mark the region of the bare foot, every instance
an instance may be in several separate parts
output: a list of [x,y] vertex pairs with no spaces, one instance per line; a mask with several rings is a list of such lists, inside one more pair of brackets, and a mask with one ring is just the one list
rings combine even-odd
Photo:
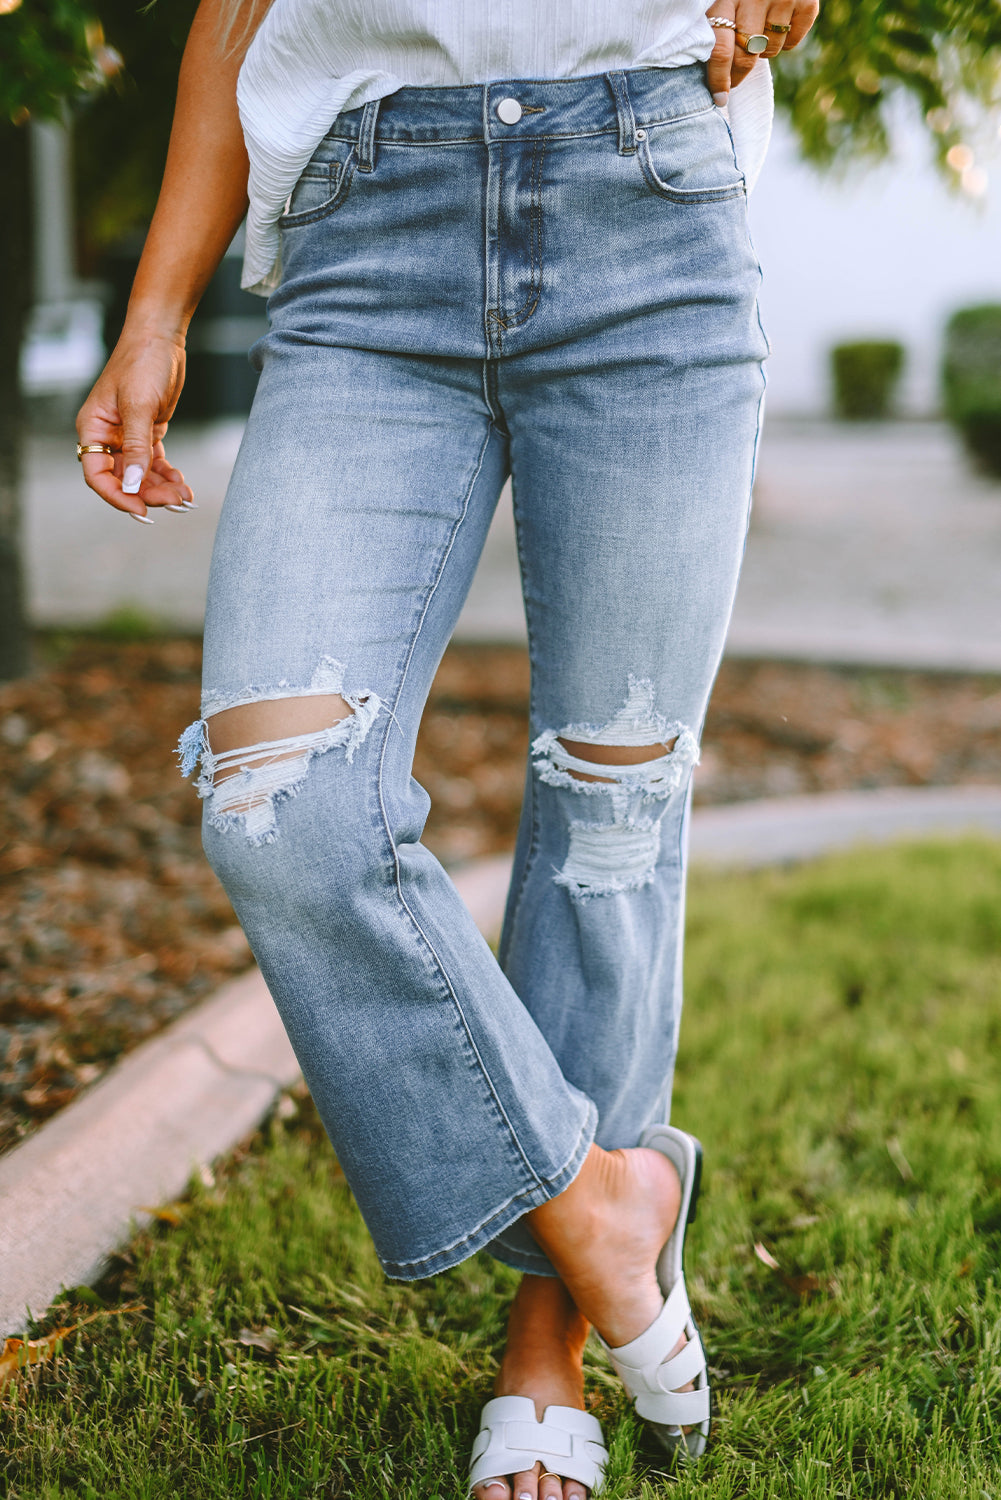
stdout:
[[[681,1186],[675,1166],[660,1152],[646,1147],[607,1152],[593,1145],[577,1178],[566,1191],[527,1216],[533,1234],[558,1270],[574,1303],[613,1349],[628,1343],[645,1331],[661,1312],[665,1298],[657,1281],[656,1267],[660,1252],[676,1226],[681,1200]],[[678,1353],[688,1341],[682,1336],[666,1358]]]
[[[526,1275],[522,1280],[509,1315],[508,1340],[493,1394],[531,1396],[540,1421],[547,1406],[558,1405],[584,1409],[582,1359],[590,1326],[574,1304],[561,1280]],[[472,1492],[477,1500],[586,1500],[589,1491],[578,1482],[544,1474],[541,1462],[530,1472],[498,1477],[476,1486]]]

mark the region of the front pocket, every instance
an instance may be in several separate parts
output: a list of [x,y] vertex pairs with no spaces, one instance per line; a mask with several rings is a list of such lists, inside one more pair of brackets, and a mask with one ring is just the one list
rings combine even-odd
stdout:
[[[310,224],[326,217],[340,207],[347,195],[356,164],[356,150],[345,143],[346,154],[343,160],[332,159],[318,160],[315,156],[306,166],[286,204],[286,210],[279,219],[279,228],[283,230]],[[329,148],[330,142],[325,141],[323,146]]]
[[656,194],[677,203],[715,202],[745,195],[745,183],[735,158],[730,132],[720,111],[712,105],[696,114],[647,127],[637,145],[637,157],[648,186]]

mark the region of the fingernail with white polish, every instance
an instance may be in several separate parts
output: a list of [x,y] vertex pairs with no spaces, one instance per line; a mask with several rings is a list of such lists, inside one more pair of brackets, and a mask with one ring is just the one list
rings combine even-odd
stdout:
[[129,512],[133,520],[145,524],[153,525],[154,523],[153,519],[148,516],[142,516],[137,513]]
[[712,95],[714,102],[718,107],[722,108],[726,107],[728,100],[728,92],[719,92]]
[[190,501],[188,502],[183,502],[184,508],[188,510],[196,510],[200,508],[194,501]]
[[167,505],[162,508],[177,513],[186,513],[187,507],[182,503],[175,505]]
[[144,474],[143,468],[138,465],[130,465],[125,469],[122,486],[123,493],[130,494],[138,493]]

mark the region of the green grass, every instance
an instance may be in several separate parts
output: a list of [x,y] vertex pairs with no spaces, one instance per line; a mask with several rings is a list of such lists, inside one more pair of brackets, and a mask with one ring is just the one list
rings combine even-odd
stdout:
[[[694,879],[690,901],[687,1002],[673,1118],[704,1138],[709,1189],[689,1242],[689,1286],[716,1374],[719,1411],[711,1452],[696,1470],[671,1480],[596,1353],[588,1389],[613,1445],[609,1500],[902,1496],[964,1500],[1001,1496],[1001,1083],[1001,846],[971,841],[850,854],[802,869]],[[292,1119],[276,1119],[220,1172],[216,1187],[197,1186],[182,1224],[137,1237],[104,1297],[143,1308],[97,1321],[66,1342],[64,1356],[0,1398],[7,1492],[14,1497],[304,1497],[419,1500],[461,1497],[468,1445],[489,1386],[513,1274],[482,1256],[427,1284],[386,1284],[307,1102]],[[239,1342],[243,1329],[262,1331],[266,1349]],[[771,1271],[753,1252],[761,1241],[782,1268]]]

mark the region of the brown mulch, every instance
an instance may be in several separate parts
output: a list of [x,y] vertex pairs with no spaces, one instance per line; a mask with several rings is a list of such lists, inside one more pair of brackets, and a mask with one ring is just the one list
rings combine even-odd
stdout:
[[[129,642],[64,636],[39,643],[45,667],[29,679],[0,686],[0,764],[5,792],[0,838],[0,1152],[62,1106],[117,1058],[250,963],[250,954],[225,896],[200,852],[198,800],[178,775],[169,752],[178,734],[198,713],[199,645],[188,638]],[[856,787],[997,782],[1001,777],[1001,680],[985,677],[841,670],[790,664],[727,662],[721,674],[705,734],[696,800],[704,803]],[[434,799],[425,841],[445,861],[455,862],[512,847],[524,779],[528,674],[525,654],[516,648],[463,646],[450,649],[439,673],[422,728],[415,773]]]

